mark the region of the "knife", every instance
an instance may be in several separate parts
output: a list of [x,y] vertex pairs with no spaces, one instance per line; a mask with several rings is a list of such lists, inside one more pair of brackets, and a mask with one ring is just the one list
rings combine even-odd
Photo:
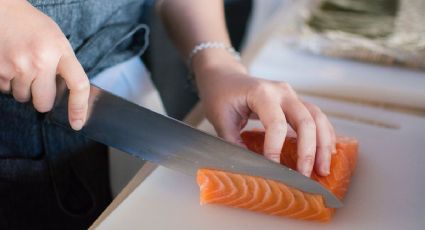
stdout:
[[[322,195],[325,200],[327,207],[336,208],[342,207],[342,202],[329,191],[318,183],[311,179],[291,169],[267,159],[246,149],[230,143],[189,126],[177,120],[157,113],[114,95],[91,84],[90,91],[88,118],[84,128],[77,132],[88,138],[118,149],[136,157],[146,160],[189,175],[195,176],[198,168],[210,168],[248,175],[258,176],[279,181],[289,186],[309,193]],[[48,119],[54,123],[71,130],[68,119],[68,103],[69,91],[64,87],[60,87],[57,92],[54,108],[48,115]]]

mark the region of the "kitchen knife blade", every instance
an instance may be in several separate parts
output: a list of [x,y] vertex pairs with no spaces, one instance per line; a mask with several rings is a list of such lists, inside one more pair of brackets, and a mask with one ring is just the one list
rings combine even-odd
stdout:
[[[262,177],[279,181],[304,192],[323,195],[328,207],[337,208],[342,207],[342,202],[329,191],[314,180],[304,176],[297,172],[263,157],[248,150],[191,127],[177,120],[157,113],[114,95],[91,84],[90,93],[88,119],[83,129],[78,132],[88,138],[120,150],[142,159],[194,176],[199,168],[209,168]],[[63,127],[71,129],[68,119],[68,103],[69,91],[63,87],[58,89],[54,108],[48,115],[49,120]]]

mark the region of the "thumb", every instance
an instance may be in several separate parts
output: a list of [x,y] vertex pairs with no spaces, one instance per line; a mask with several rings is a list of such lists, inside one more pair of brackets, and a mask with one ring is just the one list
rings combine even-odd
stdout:
[[247,119],[243,119],[238,115],[237,115],[230,113],[225,113],[219,120],[218,118],[216,122],[212,121],[212,122],[217,133],[219,137],[220,137],[227,141],[240,146],[245,147],[240,135],[241,130],[243,129],[247,122]]

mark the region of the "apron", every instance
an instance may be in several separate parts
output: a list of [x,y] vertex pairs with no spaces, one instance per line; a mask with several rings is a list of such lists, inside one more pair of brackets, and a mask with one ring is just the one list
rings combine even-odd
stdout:
[[[73,132],[54,125],[45,119],[45,114],[37,113],[30,103],[21,104],[15,101],[11,95],[0,94],[0,229],[86,229],[108,205],[111,199],[108,170],[107,147],[87,139]],[[141,22],[143,0],[30,0],[29,2],[53,19],[60,27],[70,42],[79,60],[90,78],[109,67],[125,61],[132,57],[140,55],[146,48],[147,27]]]

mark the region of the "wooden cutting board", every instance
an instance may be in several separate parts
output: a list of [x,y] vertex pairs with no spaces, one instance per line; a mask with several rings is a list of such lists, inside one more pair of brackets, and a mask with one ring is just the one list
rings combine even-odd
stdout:
[[[332,121],[339,133],[359,138],[360,148],[357,170],[352,180],[350,189],[344,202],[345,207],[338,210],[332,222],[325,224],[301,221],[275,217],[232,208],[211,205],[199,206],[199,190],[194,178],[160,167],[158,168],[141,184],[99,225],[98,229],[154,229],[219,230],[298,229],[356,229],[401,229],[405,230],[422,229],[425,223],[425,118],[382,110],[349,103],[309,97],[306,100],[316,103],[326,112],[330,115]],[[211,126],[207,122],[203,122],[200,127],[205,130],[212,132]]]

